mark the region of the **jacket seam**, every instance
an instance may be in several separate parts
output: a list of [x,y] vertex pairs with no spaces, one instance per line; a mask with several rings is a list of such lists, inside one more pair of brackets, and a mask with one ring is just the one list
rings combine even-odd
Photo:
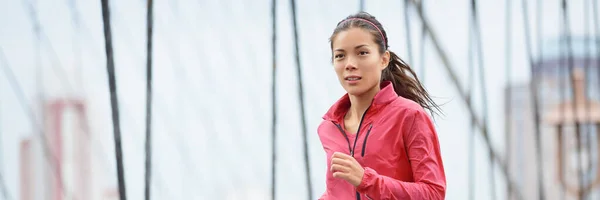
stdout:
[[[410,166],[412,166],[412,164],[408,150],[408,146],[409,146],[407,142],[408,136],[404,137],[406,136],[403,134],[404,146],[403,144],[404,148],[406,154],[407,160]],[[413,120],[411,124],[410,128],[408,132],[408,134],[412,134],[412,130],[413,130],[416,119],[416,112],[414,112],[413,114],[412,112]]]

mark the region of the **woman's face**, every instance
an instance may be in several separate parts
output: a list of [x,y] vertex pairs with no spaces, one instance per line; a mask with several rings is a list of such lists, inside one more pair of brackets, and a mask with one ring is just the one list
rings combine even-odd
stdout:
[[332,39],[333,63],[335,71],[342,86],[349,95],[359,96],[375,88],[379,88],[382,71],[388,64],[390,56],[387,50],[383,56],[379,52],[379,46],[375,43],[374,36],[369,32],[360,28],[352,28],[340,32]]

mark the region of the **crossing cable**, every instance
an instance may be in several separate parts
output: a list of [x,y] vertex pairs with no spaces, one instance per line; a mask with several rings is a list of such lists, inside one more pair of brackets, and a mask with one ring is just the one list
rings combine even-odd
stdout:
[[[468,155],[468,187],[469,185],[468,194],[469,200],[475,200],[475,153],[475,124],[474,116],[470,116],[469,138]],[[467,98],[468,104],[472,104],[474,94],[474,70],[473,53],[474,55],[473,45],[473,37],[472,21],[470,21],[468,40],[468,81],[467,83],[468,87],[467,94]]]
[[[505,9],[505,48],[505,114],[505,154],[506,162],[507,166],[511,167],[512,151],[511,145],[512,139],[512,104],[513,100],[512,95],[512,82],[511,78],[512,68],[512,27],[512,7],[511,0],[506,0]],[[507,199],[513,199],[512,191],[508,181],[506,182],[507,194]],[[510,172],[507,176],[513,176]]]
[[[600,34],[600,25],[598,21],[600,20],[598,14],[598,6],[597,1],[593,0],[591,0],[592,4],[593,21],[595,30],[595,35],[594,39],[596,43],[595,48],[596,46],[596,58],[600,58],[600,37],[596,36]],[[600,59],[597,59],[596,60],[596,66],[598,75],[597,80],[600,85]],[[596,126],[597,128],[597,132],[600,132],[600,122],[597,122]],[[598,87],[598,90],[600,90],[600,87]]]
[[115,147],[115,154],[117,162],[117,171],[119,190],[119,195],[121,200],[127,200],[126,191],[125,180],[123,166],[121,136],[120,124],[119,117],[118,100],[118,96],[115,75],[113,52],[112,41],[112,36],[110,18],[110,9],[108,0],[101,0],[102,10],[103,25],[104,29],[105,43],[106,58],[108,78],[110,93],[113,126]]
[[277,95],[276,91],[277,69],[277,9],[277,0],[271,0],[271,11],[272,33],[272,40],[271,44],[272,54],[272,61],[271,96],[271,111],[272,109],[271,118],[272,116],[271,131],[272,136],[271,139],[271,149],[272,153],[271,168],[271,200],[276,200],[276,173],[277,155],[276,146],[277,133],[276,129],[277,125]]
[[[589,8],[591,5],[590,1],[584,1],[583,10],[584,20],[584,35],[585,33],[584,42],[584,53],[585,51],[584,60],[584,67],[585,72],[583,76],[583,82],[584,92],[585,97],[584,101],[586,109],[586,114],[585,118],[590,121],[584,122],[584,126],[586,141],[586,146],[585,150],[587,151],[588,159],[587,168],[589,173],[591,174],[593,161],[592,156],[592,151],[591,147],[593,144],[591,134],[592,136],[592,121],[591,117],[592,107],[591,109],[592,98],[590,92],[590,84],[591,80],[589,77],[591,74],[591,69],[590,62],[592,57],[591,52],[591,46],[589,41],[588,41],[591,37],[589,26]],[[584,184],[588,185],[591,184],[591,180],[584,179]]]
[[0,188],[2,192],[3,196],[4,199],[7,200],[12,200],[12,196],[8,190],[7,189],[5,179],[4,180],[3,175],[0,171]]
[[[3,169],[1,165],[3,165],[2,158],[3,158],[2,154],[3,154],[1,147],[0,150],[0,192],[1,192],[4,199],[7,200],[12,200],[12,196],[8,190],[6,186],[6,182],[3,175]],[[0,134],[0,145],[2,141],[1,139],[2,137]],[[1,118],[0,120],[1,122]]]
[[406,44],[407,48],[408,60],[406,60],[406,62],[411,64],[414,62],[413,57],[412,45],[411,38],[411,29],[409,8],[410,0],[404,0],[404,12],[405,28]]
[[[471,12],[472,16],[471,20],[472,27],[471,31],[473,31],[476,39],[477,54],[478,62],[478,67],[479,77],[480,83],[479,83],[481,91],[483,108],[483,123],[484,127],[487,127],[489,123],[488,120],[488,108],[487,101],[488,103],[487,94],[487,85],[485,82],[486,78],[485,73],[484,63],[483,48],[480,30],[479,18],[478,16],[476,0],[471,0]],[[492,199],[496,200],[496,192],[495,181],[494,168],[493,157],[490,150],[489,160],[490,158],[490,184],[492,196]]]
[[[83,29],[84,34],[88,36],[90,40],[94,40],[90,30],[86,25],[85,21],[79,19],[80,15],[78,14],[80,13],[76,5],[74,0],[69,0],[69,7],[70,7],[73,20],[77,22],[78,29]],[[165,182],[162,175],[160,170],[155,170],[154,173],[156,173],[156,185],[160,191],[164,191],[165,187],[161,184]],[[121,113],[125,119],[127,121],[135,122],[129,113],[127,106],[122,107],[124,112]],[[112,171],[112,170],[107,167],[108,164],[106,152],[102,150],[97,150],[97,153],[103,153],[102,159],[106,169]],[[94,51],[92,54],[98,56],[102,53],[96,49],[100,47],[96,47],[93,42],[91,46],[90,44],[90,49]],[[126,41],[131,42],[132,36],[127,26],[121,27],[126,30],[126,32],[130,38],[125,40]],[[113,7],[116,14],[118,15],[118,6]],[[92,138],[90,137],[91,142],[96,142],[102,146],[102,143],[100,143],[95,140],[91,140]],[[160,112],[161,104],[157,104],[156,106]],[[167,194],[172,197],[172,193],[167,189]],[[127,47],[133,47],[134,45],[130,43]],[[164,122],[167,120],[159,120],[159,122]],[[158,100],[160,100],[160,94],[158,94]],[[133,52],[133,49],[129,49],[131,50],[127,52]],[[137,127],[134,123],[132,126]],[[141,61],[141,55],[139,55]],[[137,149],[142,149],[140,148],[134,148]],[[157,115],[160,117],[161,115]],[[134,143],[139,144],[140,143]],[[112,172],[110,173],[116,173]]]
[[[78,20],[80,16],[76,5],[76,1],[72,0],[69,0],[68,4],[71,12],[73,23],[77,30],[81,29],[85,30],[89,35],[89,30],[82,21]],[[24,4],[31,12],[33,22],[34,26],[34,30],[38,38],[38,42],[41,41],[42,34],[47,40],[48,38],[43,31],[43,29],[37,21],[37,14],[33,8],[33,6],[29,4]],[[68,87],[72,88],[68,82],[65,82],[67,76],[66,75],[64,70],[58,70],[56,74],[63,83],[62,87]],[[106,170],[109,170],[107,163],[106,156],[102,154],[104,151],[97,148],[100,146],[93,146],[96,153],[100,153],[103,155],[98,155],[98,157],[101,157]],[[48,41],[52,53],[55,58],[55,65],[61,66],[58,57],[53,48],[50,42]],[[79,50],[79,46],[77,41],[74,45],[74,51],[75,57],[80,57]],[[92,143],[98,143],[97,141],[92,139],[89,134],[85,134]],[[75,62],[81,64],[81,59]],[[40,57],[39,52],[38,53],[38,58]],[[38,66],[41,64],[38,62]],[[78,68],[81,70],[81,67]]]
[[[558,81],[558,87],[559,95],[558,99],[559,109],[559,118],[557,121],[562,123],[558,123],[557,132],[557,141],[559,141],[559,158],[565,154],[563,147],[566,140],[564,135],[564,131],[566,124],[565,122],[567,118],[566,115],[565,106],[563,105],[566,100],[565,92],[566,85],[566,81],[564,80],[564,76],[567,72],[564,72],[564,67],[566,60],[565,58],[563,44],[565,43],[562,31],[564,24],[559,21],[559,31],[561,34],[559,41],[559,62],[556,69],[556,78]],[[563,179],[566,170],[563,163],[559,163],[560,167],[559,178]],[[561,183],[562,187],[562,195],[563,199],[567,199],[567,194],[566,185],[563,183]]]
[[[420,69],[420,76],[421,82],[425,84],[425,79],[426,73],[425,69],[426,69],[425,61],[426,61],[425,57],[425,53],[426,43],[427,33],[425,29],[425,27],[422,23],[421,28],[421,39],[420,58],[420,62],[419,62],[421,66]],[[423,9],[422,12],[425,12],[425,8],[422,6],[425,0],[420,0],[419,3]]]
[[571,82],[572,107],[573,111],[570,113],[572,114],[575,126],[575,130],[577,145],[577,150],[579,153],[577,157],[578,178],[579,182],[579,188],[578,195],[579,199],[583,199],[585,195],[584,188],[584,177],[582,168],[583,166],[582,162],[583,160],[581,152],[582,141],[581,140],[581,130],[580,123],[578,119],[579,114],[577,108],[577,101],[578,97],[576,95],[576,81],[574,77],[574,64],[572,48],[572,44],[570,32],[570,26],[569,19],[568,6],[566,0],[562,0],[562,8],[563,30],[563,37],[565,38],[567,47],[567,57],[570,82]]
[[[427,35],[432,43],[436,52],[441,60],[451,81],[461,98],[464,102],[468,110],[470,116],[476,116],[473,106],[468,102],[468,98],[460,81],[452,65],[449,60],[447,55],[440,45],[436,34],[430,25],[428,20],[422,11],[422,7],[414,0],[410,0],[411,3],[416,6],[417,13],[420,19],[423,23],[428,33]],[[503,160],[499,157],[499,153],[495,151],[491,143],[488,132],[488,127],[483,125],[477,117],[475,123],[483,137],[486,147],[489,149],[494,160],[497,163],[501,166],[501,171],[506,179],[510,184],[518,199],[523,199],[522,194],[512,178],[508,174],[508,170],[507,166]]]
[[304,158],[306,177],[306,181],[308,193],[308,199],[313,199],[312,183],[311,181],[310,164],[308,148],[308,141],[306,120],[305,113],[305,108],[304,97],[302,73],[301,67],[300,56],[299,40],[297,24],[296,4],[296,0],[291,0],[291,13],[292,17],[294,38],[295,56],[296,66],[297,72],[298,88],[301,117],[301,121],[303,140],[304,154]]
[[[539,98],[540,93],[545,94],[541,91],[545,88],[539,84],[544,82],[543,81],[544,76],[538,76],[538,70],[541,74],[542,67],[541,64],[534,64],[533,67],[532,76],[536,74],[536,78],[534,83],[536,86],[535,90],[531,92],[538,96],[536,103],[537,104],[534,108],[535,115],[539,116],[535,120],[537,131],[536,148],[538,156],[537,157],[539,165],[538,174],[538,193],[542,191],[543,195],[541,198],[545,198],[546,193],[544,183],[545,183],[543,173],[544,168],[543,167],[543,150],[541,141],[542,127],[541,115],[542,115],[544,107],[544,98]],[[536,6],[536,39],[538,50],[538,63],[542,63],[544,59],[543,39],[542,35],[543,25],[543,11],[542,7],[543,0],[538,0]],[[527,45],[532,45],[530,41]],[[529,47],[531,52],[533,47],[532,47]],[[531,57],[533,57],[533,53],[531,53]],[[534,62],[532,59],[530,62]]]
[[[160,121],[166,125],[170,130],[173,127],[171,123],[165,123],[168,121],[163,117],[167,116],[171,116],[164,108],[164,103],[161,104],[162,97],[161,94],[156,91],[153,91],[154,94],[156,94],[157,101],[155,107],[158,111],[155,113],[165,113],[156,115],[160,118],[158,121],[160,125]],[[152,172],[155,176],[156,181],[152,182],[159,190],[165,192],[168,196],[173,197],[172,192],[168,188],[163,185],[165,182],[161,170],[152,170]],[[134,118],[128,113],[132,113],[128,109],[127,105],[121,107],[124,112],[121,112],[126,121],[130,121],[134,124],[130,125],[133,127],[137,127]],[[129,39],[133,38],[126,25],[120,28],[127,30],[126,31],[130,37]],[[118,9],[117,11],[118,6],[114,6],[114,10],[118,17]],[[130,48],[135,46],[131,43],[128,45],[123,45]],[[140,143],[134,142],[139,147],[133,149],[141,149]],[[141,55],[137,55],[138,58],[141,58],[138,60],[143,60]],[[132,52],[135,50],[131,49],[127,52]],[[126,39],[125,41],[131,42],[131,40]],[[141,72],[144,70],[140,68]],[[181,145],[175,145],[179,147]],[[97,53],[93,55],[98,55]],[[121,102],[120,105],[123,105]],[[91,48],[95,50],[95,48]]]
[[75,30],[73,31],[77,34],[76,35],[73,40],[73,52],[74,64],[77,71],[77,75],[76,78],[77,78],[76,85],[81,89],[77,92],[84,92],[82,79],[81,78],[83,69],[82,62],[82,57],[80,40],[79,33],[81,25],[79,24],[81,24],[79,16],[79,12],[77,12],[76,5],[76,0],[68,0],[68,4],[71,11],[71,17],[73,25]]
[[[67,78],[66,73],[54,48],[48,37],[41,26],[37,12],[31,0],[23,0],[23,5],[29,13],[30,19],[33,26],[36,37],[37,47],[37,54],[38,76],[37,80],[38,81],[38,86],[41,88],[43,84],[40,81],[42,73],[41,64],[41,54],[40,50],[42,41],[46,41],[50,52],[53,56],[52,64],[60,73],[54,74],[58,76],[63,75],[59,78],[62,82],[63,86],[69,88],[71,92],[73,89]],[[42,138],[46,154],[50,154],[52,161],[49,160],[49,164],[54,166],[55,174],[60,188],[63,196],[68,195],[65,191],[62,178],[62,174],[58,168],[58,160],[56,156],[51,154],[53,152],[46,152],[50,150],[47,146],[47,139],[43,133],[44,131],[42,126],[33,126],[39,128],[39,132],[42,133]],[[31,117],[35,117],[32,120],[36,119],[32,108],[31,110]],[[18,83],[16,79],[13,74],[14,81],[13,85]],[[5,61],[7,66],[9,61]],[[44,118],[42,114],[42,120]],[[48,155],[45,156],[48,158]],[[57,72],[56,70],[53,72]],[[12,69],[11,72],[12,75]]]
[[[38,42],[40,43],[44,41],[46,42],[48,47],[46,50],[49,51],[54,59],[52,60],[52,64],[56,70],[53,72],[61,72],[56,74],[59,78],[64,87],[69,89],[69,91],[73,91],[72,85],[66,75],[66,71],[63,67],[59,58],[49,38],[41,26],[37,12],[33,5],[32,0],[23,0],[24,5],[25,9],[29,11],[30,19],[31,19]],[[37,55],[40,56],[42,55]]]
[[[592,6],[592,11],[593,17],[592,15],[592,20],[594,24],[595,33],[594,36],[596,52],[596,66],[596,70],[598,74],[596,81],[600,86],[600,37],[596,36],[600,34],[600,24],[597,22],[599,21],[598,16],[598,8],[597,1],[593,0],[591,0]],[[597,140],[600,140],[600,122],[596,122],[595,126],[596,132]],[[600,91],[600,87],[596,88]]]
[[529,67],[530,65],[531,80],[529,86],[530,87],[531,99],[533,105],[534,115],[534,129],[536,141],[535,147],[537,156],[537,166],[538,198],[542,200],[545,199],[544,187],[543,183],[543,157],[541,149],[540,117],[539,113],[538,82],[538,76],[535,71],[535,67],[533,58],[532,47],[530,36],[528,13],[528,8],[526,0],[522,0],[523,17],[524,23],[525,36],[526,44],[525,42],[528,57]]
[[361,12],[365,11],[365,0],[359,0],[359,9]]
[[[165,105],[163,102],[162,95],[157,91],[153,91],[154,95],[155,93],[156,103],[154,106],[157,110],[156,113],[165,113],[156,115],[159,117],[158,122],[165,122],[170,121],[166,119],[173,119],[173,117],[166,117],[168,116],[172,116],[168,111],[164,109]],[[189,170],[191,169],[192,173],[191,177],[195,177],[196,179],[200,180],[195,170],[196,168],[189,168],[190,164],[189,165],[190,156],[186,153],[190,151],[188,150],[187,145],[179,140],[177,141],[183,145],[174,145],[176,146],[183,161],[185,163]],[[152,182],[153,184],[155,183],[159,190],[164,191],[167,195],[172,197],[172,193],[169,189],[164,187],[163,183],[165,183],[162,174],[160,170],[153,170],[152,173],[156,173],[155,175],[156,181]],[[123,28],[129,37],[126,41],[130,42],[130,44],[124,46],[130,47],[134,46],[131,42],[133,37],[127,26],[123,26]],[[129,121],[133,121],[131,115],[128,115],[127,107],[123,107],[125,112],[124,113],[124,117]],[[173,130],[175,129],[171,123],[163,123],[168,129]],[[118,16],[119,11],[117,5],[114,9]],[[142,55],[137,55],[138,60],[143,60]],[[139,68],[140,70],[140,74],[144,73],[143,69]],[[134,52],[131,48],[129,52]],[[136,145],[140,145],[139,143],[135,143]],[[139,147],[134,149],[140,149]],[[181,150],[185,148],[187,150]]]
[[146,137],[145,152],[146,150],[145,159],[145,200],[150,200],[151,198],[150,188],[152,167],[152,131],[151,127],[152,119],[152,55],[153,25],[153,0],[147,0],[147,46],[146,51],[147,53],[146,58],[147,56],[146,97]]
[[9,83],[19,102],[23,110],[29,118],[31,125],[39,130],[38,133],[42,140],[41,142],[43,150],[43,154],[52,169],[51,170],[55,177],[60,190],[58,195],[62,195],[63,197],[67,197],[67,196],[75,198],[64,186],[64,182],[62,178],[62,173],[60,173],[58,166],[58,160],[56,156],[50,149],[48,146],[49,142],[41,125],[36,119],[35,115],[31,106],[27,105],[25,96],[24,91],[17,79],[4,53],[2,46],[0,46],[0,60]]

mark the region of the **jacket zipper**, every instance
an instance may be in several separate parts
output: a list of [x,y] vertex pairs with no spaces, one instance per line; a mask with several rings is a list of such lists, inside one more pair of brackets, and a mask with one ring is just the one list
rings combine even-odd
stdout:
[[371,123],[367,132],[364,139],[361,153],[361,157],[364,157],[367,141],[369,135],[371,131],[373,125],[371,124],[373,123]]
[[[340,124],[333,122],[340,131],[344,136],[347,142],[350,153],[353,158],[354,156],[354,152],[359,135],[362,124],[363,121],[366,114],[370,107],[368,107],[363,114],[359,123],[353,146],[351,149],[350,142],[348,136]],[[372,124],[370,124],[369,128],[365,137],[361,154],[361,157],[365,157],[364,156],[366,141],[372,127]],[[361,200],[360,196],[360,192],[356,191],[356,198],[357,200]]]
[[[350,143],[349,139],[347,135],[341,126],[342,125],[336,124],[338,123],[333,122],[340,131],[344,136],[347,141],[348,146],[349,150],[350,153],[352,157],[354,157],[354,153],[353,149],[350,145]],[[361,200],[360,195],[357,190],[356,193],[356,198],[357,200]],[[356,136],[354,144],[355,147],[356,142],[358,139],[358,130]],[[360,130],[360,126],[359,124],[359,128]]]

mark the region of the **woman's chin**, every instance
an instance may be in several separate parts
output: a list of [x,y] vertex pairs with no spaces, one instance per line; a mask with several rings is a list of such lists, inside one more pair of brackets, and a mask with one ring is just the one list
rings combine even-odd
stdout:
[[356,96],[360,96],[366,92],[367,90],[363,88],[352,86],[345,88],[347,93],[349,94],[347,95]]

